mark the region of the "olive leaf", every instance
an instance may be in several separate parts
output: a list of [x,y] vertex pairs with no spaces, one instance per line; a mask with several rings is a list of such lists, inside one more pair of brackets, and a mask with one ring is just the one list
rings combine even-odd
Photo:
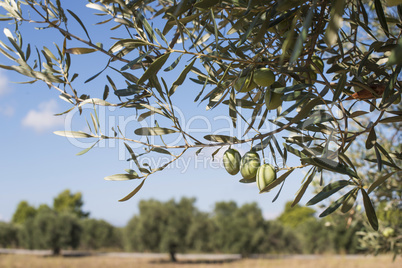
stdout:
[[178,131],[166,128],[156,127],[142,127],[144,128],[139,128],[134,131],[135,134],[137,135],[144,136],[163,135],[175,133],[179,132]]
[[138,84],[142,84],[148,79],[152,76],[158,73],[158,72],[163,66],[169,57],[170,56],[170,52],[167,52],[158,58],[151,64],[138,81]]
[[309,157],[307,158],[301,158],[301,161],[304,162],[311,164],[324,169],[342,174],[348,175],[353,177],[358,178],[358,177],[355,171],[348,167],[342,164],[332,160],[328,158],[316,157]]
[[330,46],[334,45],[337,42],[338,38],[338,30],[341,28],[343,19],[342,16],[344,12],[344,10],[345,0],[337,0],[332,2],[335,4],[331,8],[331,17],[328,25],[326,29],[324,39],[326,43]]
[[142,178],[135,174],[116,174],[114,175],[108,176],[104,178],[105,180],[116,181],[124,181],[129,180]]
[[83,54],[87,54],[92,53],[98,51],[97,49],[89,48],[80,47],[76,47],[74,48],[66,49],[66,53],[74,54],[78,55]]
[[349,196],[350,195],[356,190],[354,189],[353,189],[334,202],[318,216],[321,217],[319,218],[327,216],[331,214],[339,208]]
[[377,139],[376,135],[375,130],[376,129],[372,128],[369,133],[368,137],[366,141],[366,149],[371,149],[376,143],[376,139]]
[[396,173],[397,172],[392,172],[390,173],[385,175],[379,178],[375,181],[372,183],[368,189],[367,193],[369,194],[375,189],[383,183],[390,177]]
[[344,180],[339,180],[341,181],[336,181],[327,185],[316,195],[306,203],[307,206],[314,205],[323,200],[347,186],[349,185],[353,185],[355,184],[350,181]]
[[54,131],[53,133],[60,136],[75,138],[89,138],[96,137],[92,135],[81,131]]
[[237,143],[239,140],[235,137],[233,137],[225,135],[207,135],[203,138],[209,141],[224,143]]
[[358,190],[357,186],[352,193],[345,199],[342,205],[341,210],[342,213],[346,213],[354,206],[357,196],[359,188]]
[[296,197],[291,205],[291,207],[293,207],[297,204],[298,204],[301,198],[302,198],[306,191],[308,186],[309,186],[313,179],[317,171],[317,170],[315,167],[311,173],[312,174],[307,173],[306,176],[309,175],[307,178],[307,179],[303,184],[301,188],[299,190]]
[[133,191],[123,198],[117,201],[121,202],[126,201],[132,198],[142,187],[144,185],[145,179],[133,190]]
[[367,218],[368,218],[369,222],[373,229],[377,231],[378,229],[378,221],[374,208],[368,195],[366,191],[362,188],[361,189],[361,194],[362,192],[364,206]]

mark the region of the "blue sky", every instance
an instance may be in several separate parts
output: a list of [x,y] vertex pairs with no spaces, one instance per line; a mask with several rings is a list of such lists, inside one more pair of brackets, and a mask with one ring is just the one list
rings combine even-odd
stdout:
[[[279,189],[266,194],[259,195],[256,184],[240,184],[241,175],[231,176],[221,166],[221,157],[226,148],[222,149],[216,156],[215,162],[211,160],[212,149],[206,149],[196,158],[195,149],[186,153],[181,161],[163,171],[150,176],[141,191],[133,198],[126,202],[116,202],[137,186],[140,181],[118,182],[102,180],[106,176],[124,172],[124,169],[133,167],[126,160],[128,155],[121,143],[103,143],[84,155],[76,156],[82,144],[53,134],[53,131],[64,129],[71,126],[73,130],[88,130],[84,118],[89,119],[89,109],[84,111],[82,117],[75,112],[71,122],[67,116],[55,117],[54,114],[67,110],[70,106],[58,97],[59,93],[40,82],[33,84],[18,84],[13,82],[26,80],[23,76],[10,71],[0,70],[0,121],[3,127],[1,134],[2,152],[0,156],[0,220],[10,220],[17,205],[23,199],[35,206],[44,203],[51,205],[53,198],[64,189],[82,192],[85,204],[84,209],[90,212],[92,217],[104,219],[121,227],[136,213],[139,200],[153,198],[161,200],[178,199],[183,196],[197,198],[197,206],[203,211],[212,211],[215,202],[235,200],[239,205],[250,202],[257,202],[262,210],[265,217],[272,219],[281,213],[285,202],[293,199],[304,176],[301,171],[295,171],[287,180],[280,196],[275,203],[271,202]],[[205,103],[199,104],[192,102],[202,87],[187,80],[177,91],[174,97],[174,103],[183,114],[183,124],[192,129],[200,131],[199,136],[209,134],[208,129],[215,132],[221,130],[229,131],[230,126],[222,115],[227,117],[228,109],[224,106],[211,111],[205,111]],[[107,58],[99,54],[91,54],[83,56],[72,56],[74,72],[81,74],[76,82],[77,91],[101,98],[104,86],[107,81],[104,74],[86,85],[82,82],[98,72],[105,66]],[[105,120],[104,132],[111,133],[109,128],[119,122],[125,125],[127,135],[134,136],[132,131],[140,125],[134,118],[135,111],[130,109],[111,112],[106,109],[98,111]],[[66,1],[67,7],[83,18],[94,43],[104,41],[103,34],[111,26],[92,27],[100,19],[89,17],[94,11],[81,7],[86,1]],[[53,30],[39,31],[28,30],[31,25],[21,27],[25,43],[31,42],[40,48],[44,44],[54,52],[53,42],[60,43],[59,33]],[[185,62],[174,71],[161,74],[170,84],[177,78]],[[84,32],[71,17],[68,28],[72,31],[85,38]],[[113,70],[106,73],[114,78],[118,88],[124,87],[124,82]],[[309,191],[300,203],[304,204],[312,196]],[[0,56],[0,64],[11,64],[5,57]],[[14,28],[7,22],[0,22],[3,27]],[[243,153],[248,150],[248,146],[237,148]],[[72,41],[67,47],[82,46]],[[115,41],[107,40],[104,47],[108,47]],[[289,165],[298,165],[297,161],[291,160]],[[5,36],[0,33],[0,40],[6,40]],[[276,137],[281,144],[281,133]],[[172,56],[166,66],[174,60]],[[273,158],[266,155],[269,162]],[[112,95],[110,100],[117,100]]]

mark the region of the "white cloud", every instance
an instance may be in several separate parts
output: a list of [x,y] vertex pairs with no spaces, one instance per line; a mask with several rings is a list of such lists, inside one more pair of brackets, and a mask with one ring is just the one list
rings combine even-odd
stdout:
[[36,132],[40,133],[45,131],[50,130],[55,127],[63,126],[65,118],[64,116],[55,116],[54,114],[59,113],[58,105],[55,99],[49,101],[40,103],[37,110],[30,110],[22,121],[22,125],[28,127],[33,128]]
[[14,115],[15,111],[14,107],[13,107],[9,105],[5,106],[0,106],[0,114],[5,116],[10,117]]
[[4,95],[5,95],[11,91],[10,83],[9,82],[8,78],[4,73],[3,71],[0,71],[0,97]]

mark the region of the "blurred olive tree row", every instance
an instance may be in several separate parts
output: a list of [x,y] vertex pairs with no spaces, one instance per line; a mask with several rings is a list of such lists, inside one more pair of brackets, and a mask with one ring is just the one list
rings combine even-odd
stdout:
[[[315,210],[299,205],[292,207],[291,202],[287,203],[282,214],[273,220],[265,220],[260,209],[255,202],[238,206],[234,201],[216,202],[212,212],[202,212],[196,207],[194,198],[183,198],[178,201],[172,200],[164,202],[151,199],[139,202],[139,213],[133,216],[124,228],[118,228],[103,220],[91,219],[88,212],[82,210],[83,203],[81,194],[66,190],[54,198],[53,208],[43,204],[36,208],[24,201],[20,202],[10,223],[0,222],[0,247],[36,249],[52,249],[54,254],[59,254],[62,249],[131,251],[140,252],[158,252],[169,253],[172,260],[176,261],[176,253],[238,253],[245,257],[255,254],[334,253],[349,253],[370,252],[359,240],[362,232],[371,232],[371,228],[366,225],[361,211],[355,210],[355,221],[350,221],[340,213],[335,213],[324,219],[318,219],[315,215]],[[400,224],[395,217],[400,217],[400,213],[381,209],[379,215],[387,214],[395,226]],[[383,240],[394,237],[396,231],[392,234],[378,233]],[[56,206],[61,203],[69,205]]]
[[62,249],[76,249],[78,248],[87,250],[106,249],[110,248],[117,249],[122,249],[120,230],[104,220],[93,219],[89,218],[89,213],[82,210],[83,202],[81,193],[72,193],[67,189],[54,198],[52,207],[42,203],[37,209],[25,201],[21,201],[18,205],[10,223],[0,222],[0,247],[35,249],[51,249],[54,255],[59,254]]

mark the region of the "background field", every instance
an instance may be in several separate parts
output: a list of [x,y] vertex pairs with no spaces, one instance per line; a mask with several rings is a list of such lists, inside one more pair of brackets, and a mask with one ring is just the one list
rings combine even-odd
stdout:
[[50,257],[26,255],[0,255],[0,267],[5,268],[30,267],[34,268],[61,267],[65,268],[70,267],[102,268],[107,267],[126,267],[159,268],[164,267],[197,268],[206,267],[211,268],[220,267],[243,268],[248,267],[252,268],[259,267],[270,268],[270,267],[293,268],[305,268],[309,267],[332,268],[344,267],[353,268],[393,268],[402,267],[402,259],[398,258],[393,262],[391,256],[380,256],[376,257],[368,256],[340,256],[336,255],[330,256],[296,256],[278,259],[250,259],[230,261],[226,261],[200,260],[200,261],[184,259],[175,264],[167,262],[167,259],[143,258],[121,257],[99,256],[77,257]]

